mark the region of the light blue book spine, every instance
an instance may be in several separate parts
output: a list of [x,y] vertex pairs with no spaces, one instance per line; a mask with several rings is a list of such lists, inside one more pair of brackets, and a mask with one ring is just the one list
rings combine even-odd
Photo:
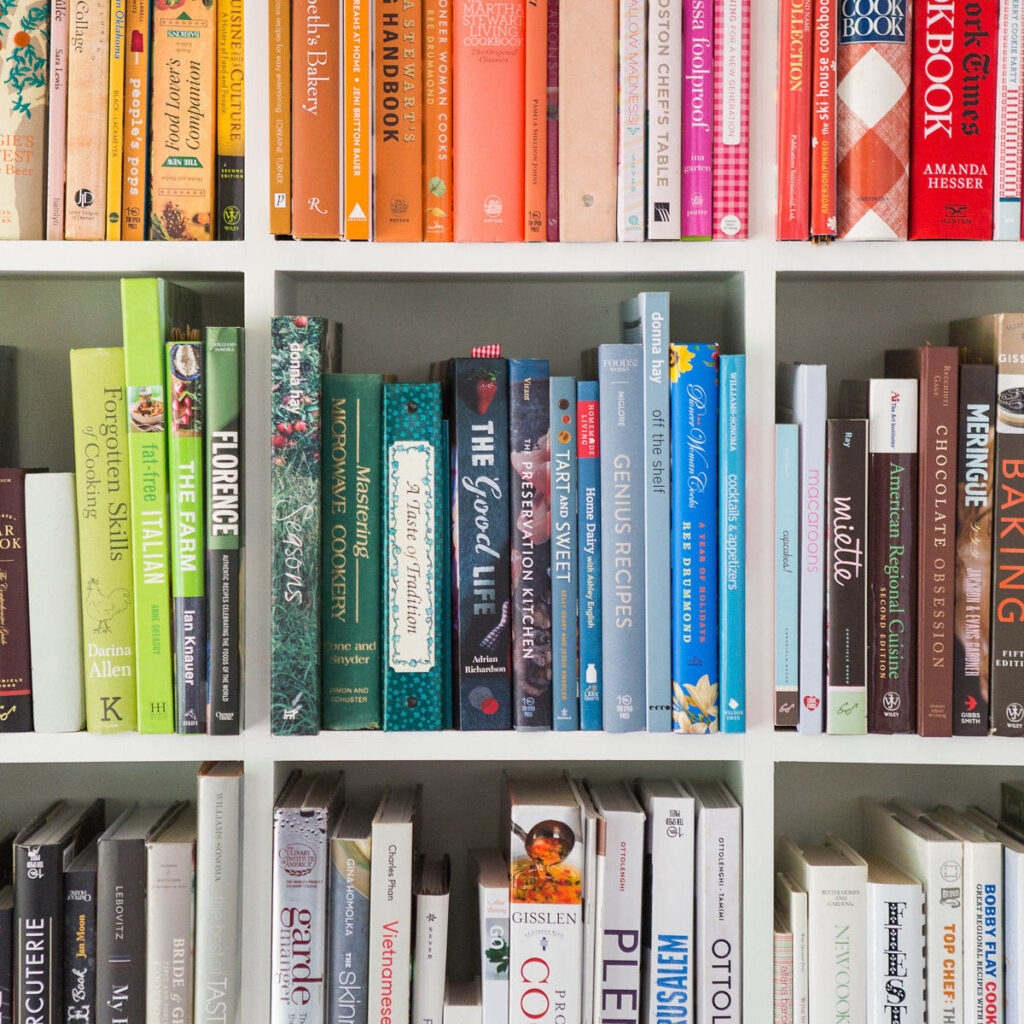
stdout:
[[717,541],[718,465],[718,415],[717,346],[712,344],[671,345],[670,393],[672,440],[672,526],[671,533],[672,589],[671,612],[672,617],[673,731],[690,733],[718,732],[719,726],[718,631],[718,545]]
[[722,732],[732,733],[745,732],[745,506],[746,496],[745,457],[746,360],[744,355],[721,355],[719,362],[719,535],[720,684]]
[[781,423],[775,425],[775,723],[776,727],[797,725],[799,697],[799,539],[800,521],[799,426]]
[[601,467],[601,532],[602,568],[605,584],[602,589],[602,717],[605,732],[643,731],[646,723],[646,692],[644,520],[645,471],[643,414],[644,394],[642,348],[634,344],[608,344],[598,347],[598,361]]
[[576,378],[551,376],[550,381],[550,459],[551,491],[550,506],[551,528],[552,638],[552,665],[553,729],[560,731],[578,731],[580,713],[577,644],[577,441]]
[[369,861],[369,839],[344,839],[335,837],[331,841],[329,951],[330,969],[327,1024],[367,1024],[368,1016],[369,895],[370,866]]
[[577,386],[578,521],[579,655],[581,730],[599,730],[603,729],[602,710],[602,664],[600,488],[600,468],[598,383],[594,381],[580,381]]

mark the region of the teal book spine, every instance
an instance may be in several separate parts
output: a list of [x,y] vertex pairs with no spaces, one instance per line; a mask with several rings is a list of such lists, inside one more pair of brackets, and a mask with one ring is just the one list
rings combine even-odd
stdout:
[[440,730],[445,724],[448,681],[445,677],[446,647],[444,632],[451,615],[445,605],[445,561],[450,557],[448,525],[444,518],[446,481],[440,383],[385,383],[383,391],[383,615],[384,661],[383,676],[384,728],[388,730]]
[[796,727],[798,723],[799,690],[799,532],[800,488],[799,465],[799,425],[781,423],[775,425],[775,721],[776,727]]

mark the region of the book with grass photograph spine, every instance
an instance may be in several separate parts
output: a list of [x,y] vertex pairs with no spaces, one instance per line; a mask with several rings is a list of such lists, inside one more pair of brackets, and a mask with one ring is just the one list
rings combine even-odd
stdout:
[[47,192],[46,205],[46,240],[64,240],[64,220],[68,84],[67,80],[70,34],[70,13],[68,0],[51,0],[50,13],[50,46],[48,76],[48,112],[46,158]]
[[270,149],[270,195],[269,214],[270,230],[273,235],[289,235],[291,230],[291,4],[288,0],[269,0],[269,102],[268,106]]
[[206,347],[196,341],[173,341],[166,344],[167,366],[168,474],[171,532],[171,588],[174,612],[176,730],[180,733],[205,733],[207,713],[207,610],[205,600],[205,546],[203,432],[205,418],[203,381]]
[[578,626],[577,587],[577,449],[576,380],[572,377],[551,376],[550,380],[551,524],[552,650],[552,726],[556,731],[578,731],[580,717],[577,630]]
[[87,730],[98,732],[133,731],[137,725],[130,481],[126,467],[129,461],[125,399],[125,358],[122,348],[89,348],[70,351],[72,405],[75,458]]
[[0,537],[4,538],[0,550],[0,581],[3,585],[3,600],[0,604],[0,628],[4,641],[0,648],[0,733],[27,732],[33,729],[33,696],[31,662],[28,579],[26,553],[25,490],[26,470],[18,468],[0,469]]
[[244,554],[244,519],[243,402],[244,390],[243,331],[237,327],[210,327],[206,329],[205,400],[205,489],[207,600],[209,653],[208,680],[209,690],[208,729],[212,735],[236,735],[241,731],[242,593]]
[[799,708],[799,513],[800,503],[799,456],[799,428],[796,424],[780,423],[775,425],[775,706],[774,723],[776,727],[797,727]]
[[64,939],[63,974],[63,999],[61,1024],[76,1024],[80,1022],[91,1022],[97,1020],[96,993],[96,923],[97,901],[98,837],[94,837],[67,867],[63,875],[63,933]]
[[243,240],[245,232],[245,164],[244,31],[244,0],[222,0],[217,6],[217,123],[216,156],[217,240]]
[[150,62],[150,10],[148,0],[125,0],[124,125],[123,160],[121,190],[121,237],[125,240],[144,240],[147,231],[146,212],[148,161]]
[[578,578],[580,729],[587,730],[602,730],[601,563],[600,508],[600,443],[598,385],[597,381],[579,381],[577,385],[577,448]]
[[126,0],[110,0],[110,31],[108,43],[107,152],[105,238],[109,241],[120,241],[122,233],[121,217],[122,167],[124,151],[125,75],[125,43]]

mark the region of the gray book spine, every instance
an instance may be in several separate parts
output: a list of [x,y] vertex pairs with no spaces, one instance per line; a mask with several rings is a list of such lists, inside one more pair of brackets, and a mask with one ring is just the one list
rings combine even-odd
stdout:
[[331,842],[330,897],[330,974],[327,1022],[331,1024],[366,1024],[368,1017],[367,983],[368,973],[370,860],[367,854],[370,842],[335,837]]
[[188,1024],[193,1000],[194,961],[193,952],[193,892],[195,873],[195,844],[184,842],[156,842],[147,845],[146,1024]]
[[97,966],[96,995],[98,1024],[146,1024],[146,847],[144,839],[100,840],[99,847],[97,914]]

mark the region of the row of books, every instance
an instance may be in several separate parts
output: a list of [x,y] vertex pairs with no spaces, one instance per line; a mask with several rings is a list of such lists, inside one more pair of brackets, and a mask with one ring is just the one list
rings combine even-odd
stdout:
[[780,9],[778,113],[778,185],[777,236],[780,240],[1021,239],[1023,91],[1019,72],[1024,49],[1021,0],[985,0],[940,8],[935,5],[869,0],[839,6],[828,0],[783,0]]
[[305,1021],[321,1024],[360,1024],[380,1020],[429,1024],[442,1020],[481,1024],[523,1024],[550,1019],[569,1024],[594,1024],[617,1005],[633,1020],[656,1024],[670,1006],[690,1017],[738,1021],[741,1016],[741,909],[742,809],[723,783],[662,780],[593,783],[563,778],[507,780],[505,849],[469,851],[467,867],[478,898],[477,972],[468,998],[451,999],[454,986],[446,977],[451,871],[450,857],[426,858],[417,853],[421,822],[419,786],[389,788],[377,804],[346,802],[341,773],[292,773],[275,803],[273,903],[272,994],[271,1024],[290,1024],[290,1008],[302,1004]]
[[400,11],[388,0],[318,0],[314,4],[272,0],[270,11],[270,213],[272,233],[300,238],[439,242],[592,241],[747,237],[750,0],[703,2],[615,0],[404,0]]
[[898,1021],[953,1020],[999,1024],[1024,1018],[1024,934],[1019,917],[1024,876],[1024,787],[1003,783],[1001,821],[975,806],[960,812],[943,805],[926,811],[906,799],[863,800],[863,855],[838,836],[828,834],[823,845],[801,847],[786,835],[780,838],[777,861],[774,948],[774,1024],[822,1024],[840,1019],[876,1024]]
[[[241,724],[241,645],[243,516],[241,329],[209,327],[200,341],[198,295],[160,279],[124,279],[121,287],[124,348],[73,349],[70,356],[76,474],[5,470],[0,476],[0,512],[3,516],[0,557],[6,577],[4,645],[0,646],[0,732],[89,730],[236,734]],[[54,642],[54,623],[61,625],[60,642]]]
[[52,0],[15,0],[5,5],[0,31],[0,239],[139,240],[182,240],[241,239],[244,231],[244,95],[243,0],[89,0],[69,4]]
[[953,322],[949,345],[887,351],[884,379],[841,382],[838,417],[827,420],[827,367],[794,363],[779,367],[778,389],[780,423],[776,429],[776,724],[811,732],[860,733],[917,733],[933,736],[1024,733],[1024,678],[1021,674],[1020,553],[1012,538],[1020,523],[1013,509],[1022,498],[1016,481],[1022,457],[1021,379],[1016,369],[1024,359],[1024,314],[1006,314]]
[[547,359],[502,359],[492,346],[435,366],[429,383],[394,383],[379,375],[336,374],[341,347],[327,320],[303,316],[274,318],[272,356],[272,504],[274,529],[271,651],[272,729],[280,733],[313,733],[320,728],[636,730],[690,732],[743,731],[745,716],[745,357],[719,354],[715,344],[670,344],[668,293],[644,293],[623,306],[622,343],[601,345],[584,357],[586,380],[550,375]]
[[63,800],[55,802],[15,834],[0,837],[0,1019],[7,1024],[55,1024],[59,1021],[184,1021],[206,1024],[237,1020],[240,986],[242,766],[240,762],[208,762],[199,769],[196,806],[186,801],[153,805],[131,804],[107,826],[109,808],[102,798],[87,805]]

